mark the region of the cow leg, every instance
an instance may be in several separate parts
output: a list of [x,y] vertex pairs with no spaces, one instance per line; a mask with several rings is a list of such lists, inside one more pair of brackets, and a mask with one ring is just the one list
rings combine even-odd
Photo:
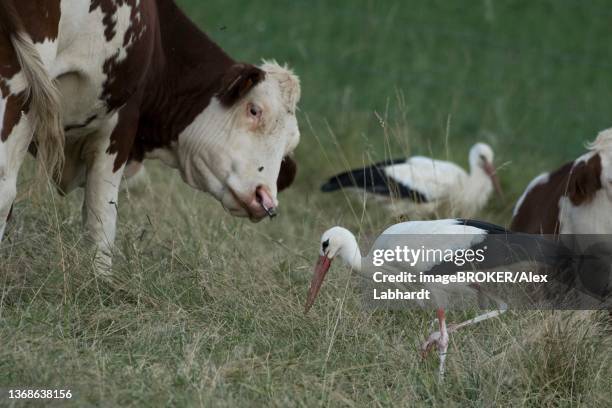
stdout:
[[144,185],[147,179],[147,175],[146,170],[142,162],[133,160],[134,161],[129,161],[126,165],[124,173],[124,179],[121,186],[121,191],[128,191],[132,189],[138,188],[142,185]]
[[9,97],[5,98],[0,98],[0,213],[0,241],[2,240],[9,215],[17,193],[17,180],[19,171],[22,164],[32,137],[31,127],[26,114],[21,112],[21,98]]
[[108,153],[111,142],[111,136],[117,125],[117,115],[116,113],[100,131],[91,136],[85,147],[84,156],[86,163],[86,178],[85,193],[83,205],[83,222],[86,234],[92,242],[96,250],[94,261],[97,274],[107,275],[111,272],[112,258],[112,251],[115,237],[118,203],[118,194],[125,164],[115,168],[116,153]]
[[137,110],[132,106],[128,104],[112,116],[101,129],[91,136],[84,147],[83,156],[86,163],[86,175],[85,194],[83,206],[83,221],[86,233],[93,242],[96,249],[95,266],[98,274],[105,275],[110,274],[112,262],[112,251],[115,238],[119,190],[127,159],[137,130]]

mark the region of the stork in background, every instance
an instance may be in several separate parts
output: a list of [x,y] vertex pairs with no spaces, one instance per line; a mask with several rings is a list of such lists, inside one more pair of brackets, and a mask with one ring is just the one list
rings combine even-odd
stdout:
[[324,192],[330,192],[342,189],[355,189],[366,192],[385,202],[387,209],[395,215],[406,215],[410,218],[421,218],[438,212],[445,206],[453,216],[470,217],[477,213],[487,202],[494,188],[502,197],[502,190],[493,164],[494,154],[490,146],[484,143],[477,143],[470,149],[469,156],[470,174],[454,163],[421,156],[416,156],[377,163],[370,166],[341,173],[330,178],[320,189]]

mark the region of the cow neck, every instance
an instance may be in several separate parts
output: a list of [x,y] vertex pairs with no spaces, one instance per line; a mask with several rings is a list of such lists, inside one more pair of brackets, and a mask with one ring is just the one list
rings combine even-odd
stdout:
[[179,135],[209,104],[213,96],[218,92],[223,75],[236,62],[203,32],[195,26],[171,0],[158,0],[159,31],[156,36],[154,56],[142,102],[138,136],[132,157],[141,160],[148,151],[159,148],[168,148],[177,140]]

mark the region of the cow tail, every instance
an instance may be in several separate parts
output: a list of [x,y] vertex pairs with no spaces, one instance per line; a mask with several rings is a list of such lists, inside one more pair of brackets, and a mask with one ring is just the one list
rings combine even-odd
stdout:
[[61,117],[61,110],[60,93],[45,67],[40,56],[31,39],[24,29],[20,18],[11,0],[1,0],[0,5],[0,23],[5,31],[9,36],[27,85],[25,100],[27,104],[28,117],[33,131],[39,171],[52,177],[61,175],[64,160],[64,146],[65,140]]

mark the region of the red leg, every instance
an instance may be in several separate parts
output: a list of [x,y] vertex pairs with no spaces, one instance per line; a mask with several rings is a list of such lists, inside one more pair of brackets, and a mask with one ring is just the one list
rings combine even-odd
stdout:
[[447,350],[448,348],[449,336],[446,324],[445,313],[444,308],[437,308],[437,317],[439,325],[439,331],[432,332],[422,347],[422,355],[424,358],[434,345],[437,346],[440,360],[439,373],[439,378],[442,382],[445,371],[445,363]]
[[437,311],[437,314],[439,322],[440,332],[440,336],[438,342],[437,342],[440,361],[439,370],[439,378],[441,382],[444,378],[445,370],[445,365],[446,355],[448,347],[449,337],[447,330],[445,316],[445,312],[443,308],[439,308]]

